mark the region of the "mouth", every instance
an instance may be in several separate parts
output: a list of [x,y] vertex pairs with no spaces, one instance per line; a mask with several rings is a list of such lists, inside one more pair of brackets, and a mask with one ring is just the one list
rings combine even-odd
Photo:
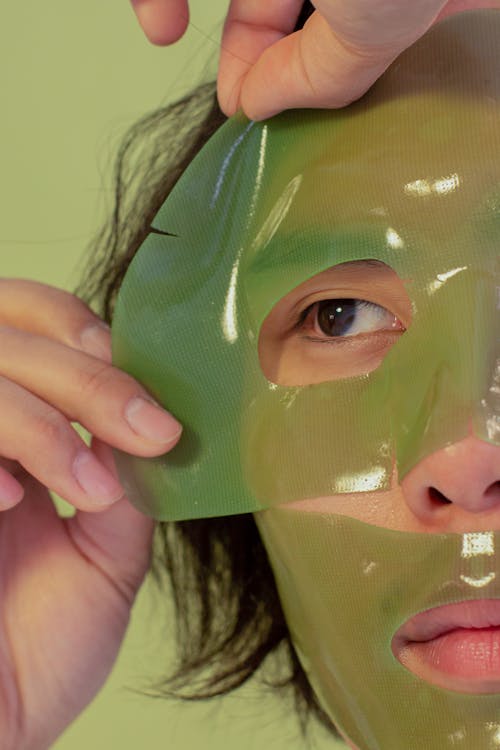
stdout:
[[500,600],[485,599],[473,601],[466,601],[434,608],[418,614],[403,624],[394,635],[392,642],[392,651],[402,665],[417,676],[432,684],[452,691],[477,694],[500,693]]

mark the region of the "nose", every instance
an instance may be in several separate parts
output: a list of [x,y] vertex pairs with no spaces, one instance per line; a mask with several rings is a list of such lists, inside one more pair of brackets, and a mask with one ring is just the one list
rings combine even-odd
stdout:
[[424,523],[431,523],[450,517],[450,513],[457,515],[462,511],[472,514],[479,514],[498,508],[500,525],[500,446],[488,443],[471,434],[460,441],[437,451],[422,459],[404,478],[401,483],[405,499],[412,512]]

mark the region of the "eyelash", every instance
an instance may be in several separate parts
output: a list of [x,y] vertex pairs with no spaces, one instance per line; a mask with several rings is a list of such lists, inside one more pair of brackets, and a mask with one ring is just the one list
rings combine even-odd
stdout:
[[[304,335],[308,340],[317,343],[340,344],[350,342],[355,338],[361,336],[373,335],[377,333],[395,331],[404,332],[404,327],[396,316],[380,305],[366,300],[353,298],[329,298],[316,301],[300,312],[297,320],[294,325],[294,330],[304,333],[307,321],[313,310],[317,308],[313,323],[318,325],[324,338],[319,338],[318,335],[314,336]],[[356,327],[357,313],[370,310],[372,314],[381,319],[385,316],[392,316],[392,322],[390,326],[382,325],[380,327],[356,333],[339,333],[338,335],[325,331],[320,322],[319,317],[321,313],[335,305],[338,309],[326,315],[326,323],[335,325],[335,313],[342,315],[348,313],[347,319],[348,331],[352,326]]]

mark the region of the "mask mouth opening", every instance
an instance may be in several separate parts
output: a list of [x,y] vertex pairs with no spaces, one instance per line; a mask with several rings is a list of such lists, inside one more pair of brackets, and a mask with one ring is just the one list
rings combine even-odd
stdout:
[[403,667],[417,677],[437,687],[459,693],[482,695],[500,694],[500,599],[479,599],[462,601],[429,609],[409,618],[395,633],[391,642],[391,649],[394,656]]

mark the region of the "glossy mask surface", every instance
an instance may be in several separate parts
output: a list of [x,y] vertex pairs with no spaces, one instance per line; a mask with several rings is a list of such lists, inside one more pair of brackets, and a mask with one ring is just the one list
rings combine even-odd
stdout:
[[[184,425],[183,439],[172,452],[158,459],[140,459],[116,452],[119,472],[132,503],[158,519],[180,519],[256,511],[299,499],[390,488],[395,467],[400,480],[425,455],[465,437],[470,427],[478,437],[495,444],[500,441],[499,339],[500,133],[500,12],[484,11],[447,19],[406,52],[361,101],[339,112],[289,112],[260,124],[233,117],[213,138],[193,162],[153,221],[153,229],[130,266],[119,297],[113,328],[113,362],[141,381]],[[261,324],[277,302],[298,285],[333,265],[371,258],[389,265],[403,281],[413,310],[411,323],[374,372],[312,385],[283,386],[270,383],[262,373],[257,349]]]
[[275,507],[255,516],[271,560],[283,606],[297,653],[322,706],[338,728],[361,750],[494,750],[500,747],[500,694],[471,695],[438,688],[420,679],[402,666],[392,654],[391,643],[395,631],[411,616],[437,606],[467,600],[500,598],[500,532],[453,534],[415,534],[378,528],[347,517]]

